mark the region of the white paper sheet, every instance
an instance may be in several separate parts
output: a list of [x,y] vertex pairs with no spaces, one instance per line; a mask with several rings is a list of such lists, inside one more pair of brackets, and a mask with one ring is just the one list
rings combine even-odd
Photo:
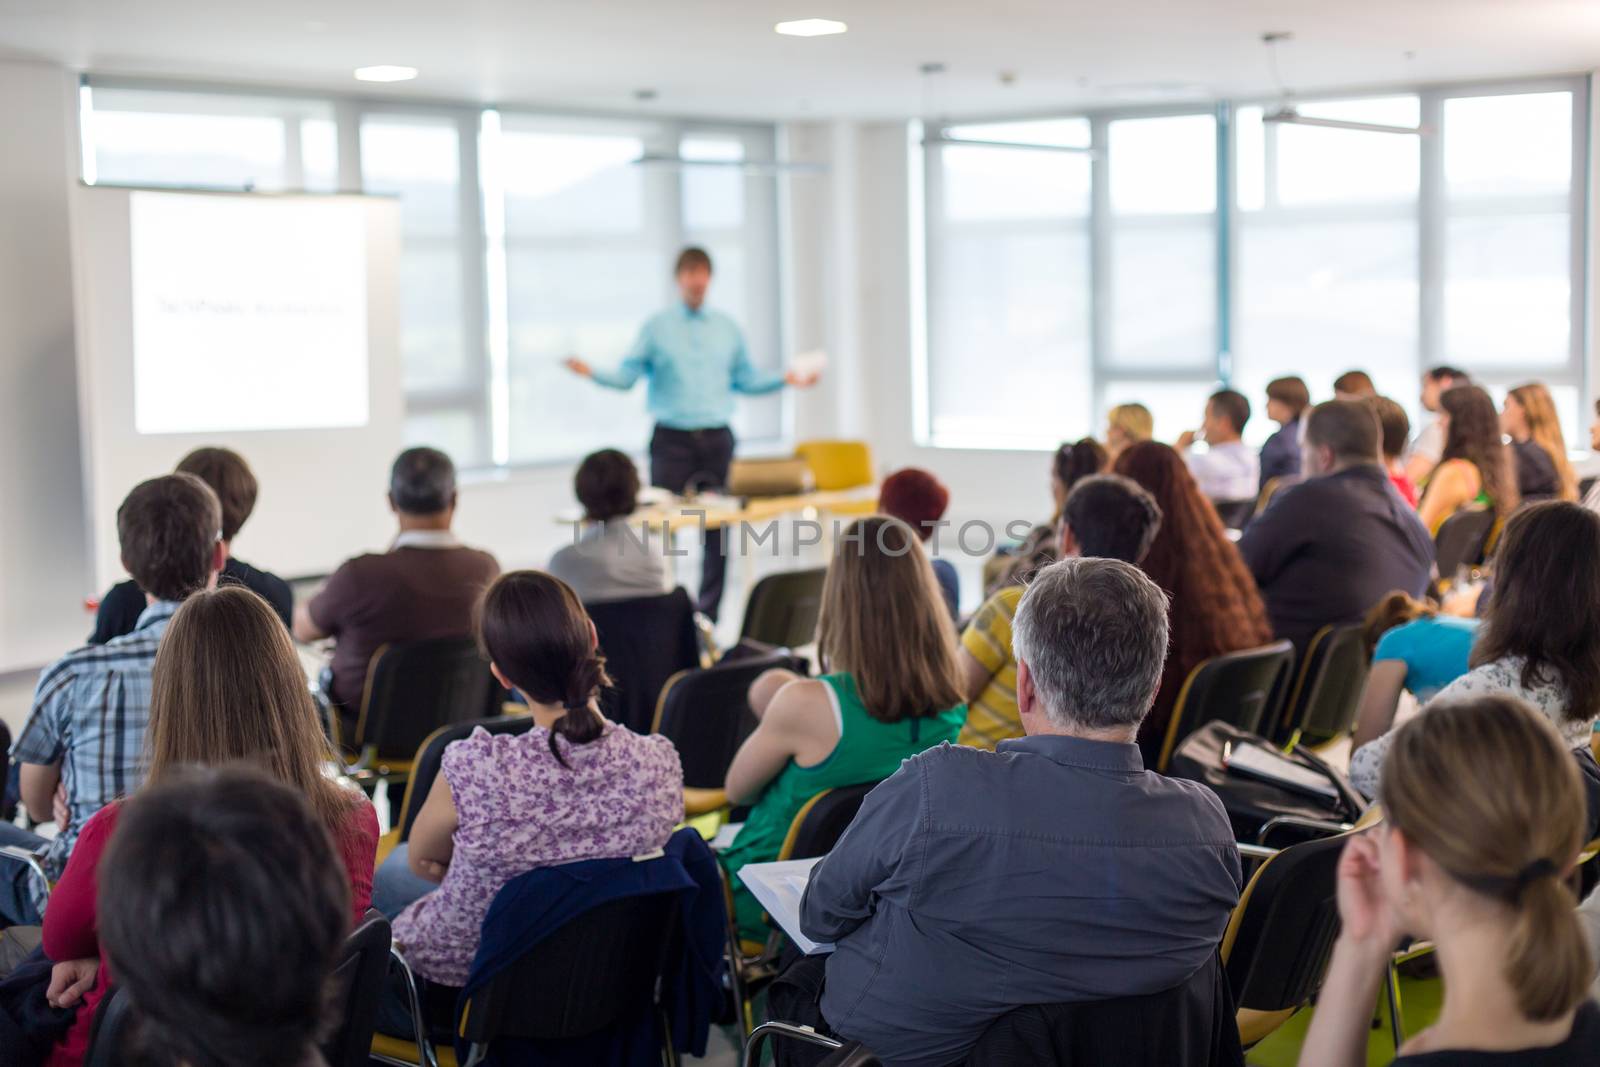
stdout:
[[821,858],[745,865],[738,875],[770,917],[805,955],[822,955],[834,951],[834,944],[816,942],[804,935],[799,926],[799,906],[813,868]]

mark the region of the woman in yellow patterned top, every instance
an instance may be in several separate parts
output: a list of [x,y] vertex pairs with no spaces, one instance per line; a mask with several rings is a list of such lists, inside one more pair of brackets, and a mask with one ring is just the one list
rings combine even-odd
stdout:
[[[960,658],[969,713],[958,740],[961,744],[992,750],[1002,740],[1023,735],[1016,699],[1016,661],[1012,648],[1012,623],[1025,586],[1015,585],[1003,588],[988,599],[963,633]],[[1098,475],[1083,479],[1073,488],[1062,510],[1060,549],[1062,558],[1076,556],[1111,558],[1137,564],[1143,558],[1158,531],[1162,513],[1150,494],[1130,480],[1116,475]]]

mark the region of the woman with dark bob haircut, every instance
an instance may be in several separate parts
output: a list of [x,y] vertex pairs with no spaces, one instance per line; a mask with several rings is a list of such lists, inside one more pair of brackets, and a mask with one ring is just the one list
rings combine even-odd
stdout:
[[[1508,694],[1526,701],[1553,723],[1569,748],[1588,746],[1594,722],[1600,711],[1600,515],[1571,502],[1547,501],[1523,507],[1507,524],[1496,553],[1494,582],[1470,660],[1472,670],[1438,692],[1435,702],[1490,693]],[[1390,732],[1356,750],[1351,759],[1351,782],[1369,796],[1376,793],[1382,765],[1394,735]]]

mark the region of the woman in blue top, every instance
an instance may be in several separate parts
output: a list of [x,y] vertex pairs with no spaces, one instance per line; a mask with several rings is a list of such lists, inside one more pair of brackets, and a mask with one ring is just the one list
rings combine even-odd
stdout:
[[1365,618],[1365,637],[1373,661],[1363,694],[1354,739],[1355,748],[1391,730],[1402,690],[1412,694],[1420,706],[1430,700],[1439,690],[1468,672],[1471,651],[1478,629],[1478,620],[1441,615],[1432,604],[1414,599],[1399,590],[1387,595]]

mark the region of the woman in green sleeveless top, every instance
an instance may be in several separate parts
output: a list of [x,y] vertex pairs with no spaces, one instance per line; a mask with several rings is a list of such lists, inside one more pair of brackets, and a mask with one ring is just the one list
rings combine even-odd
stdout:
[[753,807],[742,831],[720,858],[731,875],[741,936],[754,941],[766,937],[760,907],[735,875],[746,864],[776,860],[794,817],[812,797],[829,789],[881,781],[898,769],[902,761],[927,748],[955,740],[965,720],[954,635],[934,574],[917,536],[900,521],[876,515],[854,523],[838,541],[824,587],[817,648],[826,674],[809,680],[784,671],[768,671],[751,686],[750,703],[760,723],[736,755],[726,778],[728,800]]

